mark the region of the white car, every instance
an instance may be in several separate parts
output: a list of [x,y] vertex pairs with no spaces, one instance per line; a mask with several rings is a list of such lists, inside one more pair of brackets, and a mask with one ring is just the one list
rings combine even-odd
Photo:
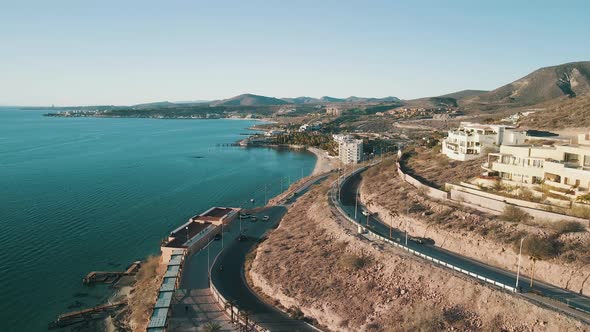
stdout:
[[362,214],[365,216],[369,216],[370,213],[366,210],[362,210]]
[[268,221],[269,220],[269,216],[265,216],[261,219],[263,219],[263,221]]

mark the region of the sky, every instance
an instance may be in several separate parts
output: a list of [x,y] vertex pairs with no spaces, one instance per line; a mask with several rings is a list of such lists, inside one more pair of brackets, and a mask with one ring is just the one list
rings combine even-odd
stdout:
[[251,93],[277,97],[324,96],[346,97],[351,95],[373,97],[395,96],[404,99],[433,96],[465,89],[491,90],[521,77],[541,67],[576,61],[590,60],[590,1],[391,1],[368,0],[363,1],[329,0],[300,1],[222,0],[200,1],[104,0],[100,1],[60,0],[16,1],[0,0],[0,105],[127,105],[148,102],[222,99],[243,93]]

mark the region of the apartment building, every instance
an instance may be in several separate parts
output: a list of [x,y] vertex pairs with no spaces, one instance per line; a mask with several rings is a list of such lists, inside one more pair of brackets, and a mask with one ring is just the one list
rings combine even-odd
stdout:
[[345,164],[356,164],[362,160],[363,152],[363,143],[362,139],[354,139],[349,135],[345,135],[342,134],[338,135],[333,135],[333,139],[338,145],[339,159]]
[[335,116],[339,116],[342,114],[342,110],[338,107],[334,106],[327,106],[326,109],[326,114],[329,115]]
[[488,150],[497,151],[502,144],[523,144],[526,138],[526,131],[511,126],[501,125],[485,125],[466,122],[462,122],[459,128],[448,131],[448,136],[442,143],[442,153],[452,159],[462,161],[471,160],[479,157]]
[[502,179],[526,184],[535,184],[544,183],[558,188],[569,189],[576,189],[576,194],[588,192],[590,185],[590,134],[580,134],[569,143],[556,143],[552,145],[535,146],[531,145],[501,145],[499,153],[489,153],[487,162],[484,166],[488,171],[501,177]]

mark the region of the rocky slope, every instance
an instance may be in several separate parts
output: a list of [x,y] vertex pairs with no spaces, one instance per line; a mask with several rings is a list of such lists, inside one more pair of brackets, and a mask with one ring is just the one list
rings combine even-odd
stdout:
[[260,244],[255,253],[249,274],[250,281],[258,291],[295,315],[316,321],[328,331],[430,331],[453,330],[478,331],[555,331],[559,330],[582,331],[584,326],[566,317],[538,307],[500,291],[477,283],[408,255],[392,247],[369,242],[358,237],[347,222],[340,222],[331,214],[326,195],[329,181],[313,189],[297,201],[282,220],[279,228],[269,235],[268,239]]

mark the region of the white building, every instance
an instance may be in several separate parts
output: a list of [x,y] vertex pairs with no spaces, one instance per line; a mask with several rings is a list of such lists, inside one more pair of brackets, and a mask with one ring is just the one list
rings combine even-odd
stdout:
[[274,130],[270,130],[266,131],[264,135],[267,137],[277,136],[278,135],[282,135],[286,133],[286,131],[281,129],[272,129]]
[[527,184],[536,184],[543,183],[555,187],[565,189],[575,189],[576,194],[589,192],[590,184],[590,134],[581,134],[570,143],[558,143],[551,145],[536,146],[530,145],[502,145],[499,153],[489,153],[488,162],[483,166],[488,170],[499,175],[502,179]]
[[485,125],[466,122],[462,122],[458,129],[448,131],[448,136],[442,143],[442,153],[448,157],[455,160],[464,161],[474,159],[479,157],[487,150],[497,151],[500,145],[505,144],[523,144],[526,138],[526,131],[511,126],[499,125]]
[[362,139],[354,139],[349,135],[340,134],[338,135],[333,135],[334,141],[338,144],[338,148],[339,158],[343,164],[356,164],[362,160],[363,152],[363,143]]
[[298,131],[301,132],[312,131],[320,129],[322,124],[320,123],[322,122],[313,122],[315,123],[308,124],[304,124],[300,126]]

